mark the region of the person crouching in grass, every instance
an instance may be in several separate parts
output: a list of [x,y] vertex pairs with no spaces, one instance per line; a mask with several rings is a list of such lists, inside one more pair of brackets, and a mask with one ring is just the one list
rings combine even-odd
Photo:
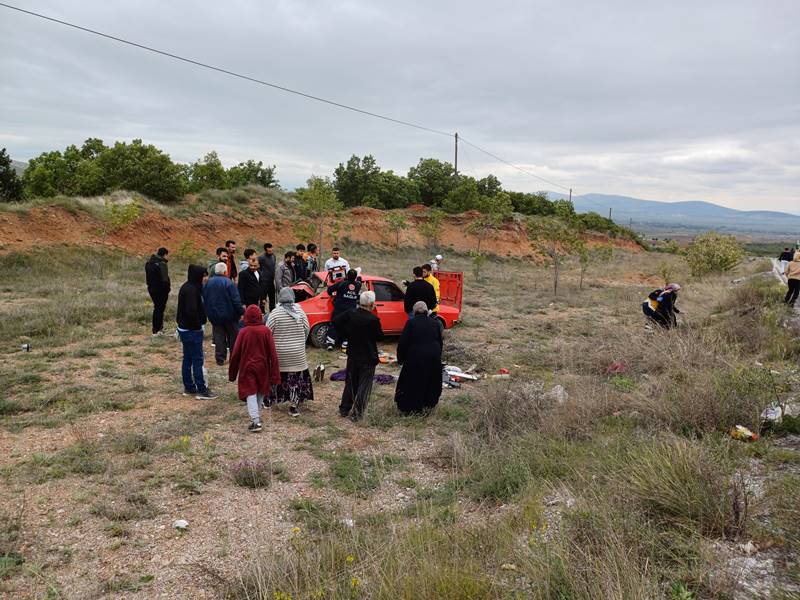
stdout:
[[244,318],[244,328],[238,333],[229,364],[229,380],[234,382],[238,378],[238,393],[240,400],[245,401],[251,421],[248,431],[258,434],[262,429],[260,410],[263,406],[265,397],[270,393],[271,387],[281,383],[280,368],[272,331],[264,325],[262,313],[257,305],[249,305],[245,311]]

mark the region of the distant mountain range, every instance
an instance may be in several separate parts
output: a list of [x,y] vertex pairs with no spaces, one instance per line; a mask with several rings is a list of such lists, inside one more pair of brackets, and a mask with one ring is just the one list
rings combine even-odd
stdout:
[[17,175],[21,176],[27,167],[28,166],[26,162],[17,161],[12,159],[11,164],[12,168],[16,171]]
[[[731,233],[788,235],[794,237],[800,236],[800,215],[774,211],[741,211],[701,201],[661,202],[622,196],[591,193],[572,197],[576,212],[596,212],[606,217],[610,207],[613,221],[623,225],[632,224],[633,228],[639,231],[662,231],[666,230],[688,233],[713,229],[718,231]],[[568,198],[563,194],[549,191],[548,196],[552,199]]]

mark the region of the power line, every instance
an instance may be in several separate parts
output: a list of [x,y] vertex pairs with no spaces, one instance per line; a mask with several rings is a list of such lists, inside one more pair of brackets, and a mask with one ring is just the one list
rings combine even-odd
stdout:
[[570,188],[535,174],[504,159],[486,150],[464,138],[459,136],[460,140],[479,151],[497,160],[534,178],[549,184],[563,189],[569,191]]
[[179,61],[197,66],[262,85],[309,99],[387,121],[452,138],[453,134],[414,123],[391,117],[324,98],[232,71],[196,60],[184,57],[125,39],[62,20],[51,17],[1,2],[0,6],[65,26],[170,58]]
[[[226,69],[205,63],[201,61],[185,57],[76,24],[5,3],[0,2],[0,6],[12,10],[107,39],[124,44],[185,63],[214,71],[237,78],[340,108],[397,124],[448,137],[453,138],[454,134],[415,123],[391,117],[317,96]],[[529,176],[564,190],[570,190],[570,188],[535,174],[459,136],[460,140],[479,151]]]

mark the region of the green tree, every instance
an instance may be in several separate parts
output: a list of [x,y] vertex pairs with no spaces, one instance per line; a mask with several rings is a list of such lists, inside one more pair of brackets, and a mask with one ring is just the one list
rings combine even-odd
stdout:
[[80,152],[81,158],[85,160],[93,160],[99,157],[107,148],[102,140],[98,138],[88,138],[81,147]]
[[575,211],[572,201],[561,199],[552,202],[553,206],[553,214],[560,219],[567,223],[575,223],[577,219],[577,215]]
[[307,187],[298,189],[295,193],[300,203],[300,213],[313,221],[317,228],[319,254],[323,255],[323,237],[326,226],[332,226],[338,213],[343,209],[342,203],[338,200],[334,186],[329,179],[316,176],[313,176],[307,180]]
[[558,295],[558,289],[560,265],[563,258],[577,253],[582,248],[582,242],[575,229],[560,218],[551,217],[529,218],[526,227],[532,246],[549,257],[553,266],[553,284],[554,296]]
[[601,245],[590,247],[582,243],[578,249],[578,253],[580,266],[580,278],[579,289],[583,290],[584,277],[588,267],[594,264],[606,263],[610,261],[613,255],[613,247],[609,245]]
[[74,175],[80,156],[76,148],[72,146],[67,148],[63,154],[59,151],[54,151],[42,153],[38,157],[31,159],[22,179],[25,195],[30,198],[39,197],[51,197],[61,194],[69,194],[73,183]]
[[503,191],[501,183],[494,174],[490,174],[485,177],[477,181],[478,191],[482,196],[492,197]]
[[474,178],[461,175],[458,179],[458,183],[450,191],[442,203],[442,208],[446,211],[452,213],[459,213],[478,209],[483,199],[478,189],[478,183]]
[[696,237],[687,248],[685,257],[693,276],[700,276],[715,272],[725,272],[730,270],[742,261],[745,251],[733,235],[722,235],[714,231],[704,234]]
[[82,196],[97,196],[103,194],[107,189],[107,183],[102,169],[97,160],[91,159],[86,159],[79,161],[73,175],[72,182],[69,187],[70,193]]
[[423,205],[441,207],[449,192],[456,186],[453,164],[432,158],[420,159],[418,164],[410,169],[408,173],[408,179],[416,183],[420,192],[420,200]]
[[122,189],[139,192],[151,198],[161,201],[173,201],[182,197],[186,190],[185,169],[173,163],[169,156],[153,145],[146,145],[138,138],[129,143],[117,142],[97,157],[98,164],[102,169],[109,189]]
[[346,165],[341,162],[334,172],[334,178],[333,185],[340,201],[347,207],[366,205],[381,208],[379,194],[378,195],[380,169],[372,155],[367,155],[362,158],[352,154]]
[[276,170],[275,165],[265,167],[261,161],[256,162],[252,160],[240,163],[227,170],[226,174],[227,182],[229,187],[239,187],[247,185],[258,185],[268,188],[279,188],[279,182],[275,176]]
[[[499,229],[503,223],[512,213],[512,206],[510,198],[507,192],[500,192],[495,195],[490,197],[483,197],[479,208],[482,214],[471,223],[467,228],[468,233],[475,235],[477,240],[476,253],[480,254],[483,240],[493,232]],[[476,264],[476,268],[480,269],[480,264]]]
[[549,216],[555,214],[555,206],[547,197],[546,192],[533,193],[509,192],[515,211],[525,215]]
[[0,150],[0,202],[18,201],[22,199],[23,191],[22,183],[13,167],[11,159],[5,147]]
[[435,250],[438,246],[441,233],[443,228],[444,220],[446,216],[445,212],[437,208],[433,208],[428,211],[423,220],[418,223],[417,228],[425,239],[430,249]]
[[405,208],[412,204],[420,203],[420,193],[416,182],[409,180],[408,178],[396,175],[392,170],[380,172],[376,179],[377,189],[376,194],[378,201],[380,207],[386,209]]
[[212,151],[204,156],[202,160],[197,161],[191,165],[190,184],[190,191],[197,192],[208,189],[225,189],[229,187],[227,182],[226,171],[215,151]]
[[395,233],[396,239],[396,248],[400,248],[400,238],[402,230],[408,227],[408,221],[403,213],[396,211],[391,211],[386,213],[385,220],[390,229]]

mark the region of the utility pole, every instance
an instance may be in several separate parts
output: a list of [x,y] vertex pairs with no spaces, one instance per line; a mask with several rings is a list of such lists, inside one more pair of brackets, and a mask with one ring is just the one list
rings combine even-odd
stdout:
[[612,218],[612,209],[613,208],[609,207],[608,219],[611,220]]
[[455,145],[454,168],[454,172],[455,178],[457,181],[458,175],[458,137],[459,137],[457,132],[455,132]]
[[569,200],[571,204],[572,202],[572,188],[569,188]]

